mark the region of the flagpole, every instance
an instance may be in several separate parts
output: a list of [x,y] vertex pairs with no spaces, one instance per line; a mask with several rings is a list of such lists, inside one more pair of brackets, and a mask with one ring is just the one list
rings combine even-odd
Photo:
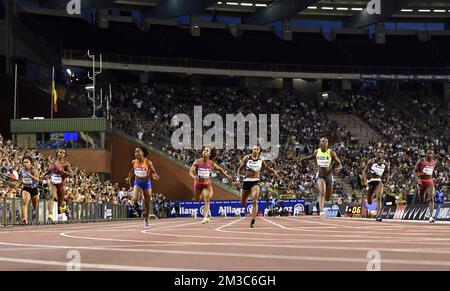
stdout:
[[55,99],[54,92],[54,85],[55,73],[55,69],[56,68],[52,67],[52,75],[51,92],[51,119],[53,119],[54,103],[54,97]]
[[15,65],[15,75],[14,92],[14,119],[18,118],[17,117],[17,81],[18,71],[18,67],[16,63]]

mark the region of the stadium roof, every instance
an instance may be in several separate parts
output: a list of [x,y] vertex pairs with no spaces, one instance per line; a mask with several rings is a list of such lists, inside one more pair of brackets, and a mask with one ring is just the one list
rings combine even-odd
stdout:
[[[243,23],[252,24],[267,24],[286,19],[340,20],[346,22],[349,27],[362,27],[380,22],[396,21],[429,22],[450,22],[450,0],[432,0],[428,1],[420,0],[372,0],[380,2],[380,14],[368,15],[367,10],[369,0],[228,0],[224,1],[210,0],[81,0],[82,7],[101,6],[107,8],[114,8],[126,10],[142,11],[142,17],[167,19],[187,15],[208,15],[240,17]],[[39,3],[45,8],[57,7],[62,8],[60,3],[68,1],[50,0],[40,0]]]

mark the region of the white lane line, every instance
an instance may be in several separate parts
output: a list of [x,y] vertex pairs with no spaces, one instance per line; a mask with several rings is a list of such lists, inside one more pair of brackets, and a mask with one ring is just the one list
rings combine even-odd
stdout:
[[[193,269],[173,268],[151,267],[123,265],[102,264],[84,263],[79,264],[81,270],[84,269],[89,269],[112,270],[135,271],[202,271],[200,270]],[[48,260],[22,259],[4,257],[0,257],[0,262],[24,264],[55,266],[67,268],[68,262]],[[8,270],[12,270],[9,267]]]
[[288,228],[284,226],[269,220],[263,217],[262,218],[263,220],[267,222],[277,226],[283,229],[290,229],[292,228]]
[[236,220],[235,220],[227,224],[221,226],[214,229],[216,231],[222,231],[223,228],[227,227],[243,220],[245,218],[241,218]]
[[[162,254],[160,253],[175,255],[207,256],[221,257],[246,258],[268,260],[275,260],[306,261],[333,262],[361,263],[368,264],[368,259],[364,258],[335,257],[315,256],[276,255],[266,254],[238,253],[227,252],[225,253],[218,252],[196,251],[161,250],[141,249],[124,249],[120,248],[116,249],[109,248],[108,251],[127,252],[156,253]],[[384,258],[382,261],[383,264],[417,265],[434,266],[450,266],[450,261],[415,260],[401,259],[388,259]],[[65,246],[46,246],[49,247],[53,247],[57,249],[95,250],[99,250],[103,252],[104,248],[92,247]],[[84,266],[87,268],[91,267],[94,268],[103,268],[106,266],[112,266],[111,268],[123,269],[127,267],[136,268],[132,266],[102,265],[98,264],[86,264],[92,266]],[[21,260],[23,259],[0,258],[0,262],[3,259],[7,261],[10,260]],[[64,264],[66,267],[67,262],[56,262],[56,264]],[[34,260],[24,260],[32,263]],[[35,260],[40,263],[45,261]],[[145,267],[135,267],[137,268],[143,268]]]
[[[228,242],[225,243],[195,242],[165,241],[158,241],[159,246],[179,246],[183,247],[194,246],[218,246],[231,247],[266,248],[289,249],[307,249],[316,250],[361,251],[366,252],[373,249],[376,249],[381,252],[404,253],[412,253],[416,254],[421,253],[450,255],[450,248],[443,249],[443,248],[438,249],[406,248],[391,248],[369,247],[337,246],[298,245],[288,245],[280,244],[275,246],[266,244],[248,244]],[[101,246],[85,247],[81,246],[63,247],[63,249],[72,248],[107,251],[115,251],[119,249],[121,251],[140,252],[138,251],[149,252],[144,249],[135,249],[137,247],[153,247],[152,243],[157,243],[155,242],[139,245],[119,245]],[[62,247],[48,246],[39,246],[14,243],[0,243],[0,245],[30,246],[25,250],[31,249],[33,247],[36,249],[59,249]],[[18,250],[18,248],[15,249],[11,248],[11,251]],[[133,249],[126,249],[130,247],[135,247]],[[125,250],[121,248],[125,246]]]

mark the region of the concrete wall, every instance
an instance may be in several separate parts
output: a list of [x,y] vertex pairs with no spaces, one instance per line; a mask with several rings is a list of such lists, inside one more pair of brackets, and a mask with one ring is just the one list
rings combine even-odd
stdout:
[[[111,172],[111,154],[109,151],[101,149],[66,149],[67,157],[67,161],[73,165],[83,169],[89,172],[103,173],[110,174]],[[47,156],[54,154],[55,150],[42,149],[40,152]]]
[[[161,179],[153,183],[153,191],[157,193],[162,193],[171,199],[184,200],[192,200],[194,196],[193,187],[193,179],[189,176],[188,169],[171,161],[160,155],[154,152],[150,152],[149,158],[153,163]],[[111,144],[111,180],[118,183],[122,186],[127,186],[124,180],[127,176],[131,168],[131,162],[134,158],[134,153],[135,149],[138,145],[133,142],[114,134],[110,136]],[[238,199],[235,195],[214,185],[214,191],[213,200],[221,200]]]

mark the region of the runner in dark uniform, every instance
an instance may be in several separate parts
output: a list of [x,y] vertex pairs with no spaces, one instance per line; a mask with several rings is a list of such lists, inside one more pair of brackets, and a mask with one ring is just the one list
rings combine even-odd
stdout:
[[243,206],[247,204],[248,197],[252,194],[252,199],[253,203],[252,208],[252,219],[250,225],[253,229],[258,211],[258,204],[260,193],[261,171],[264,170],[270,172],[278,179],[280,178],[279,174],[273,169],[268,166],[265,160],[262,159],[260,155],[261,149],[259,146],[255,145],[253,148],[252,154],[245,156],[241,162],[237,172],[237,186],[240,187],[240,178],[241,172],[245,169],[245,177],[242,185],[241,194],[241,203]]
[[32,167],[32,159],[26,155],[22,160],[23,167],[19,173],[19,182],[22,186],[22,225],[28,224],[28,205],[31,199],[33,208],[34,209],[38,208],[39,198],[39,194],[37,186],[40,178],[39,171]]
[[[377,158],[369,160],[363,171],[363,178],[364,184],[367,188],[367,203],[371,206],[373,199],[374,194],[377,200],[377,213],[376,220],[382,222],[381,213],[382,205],[382,201],[384,186],[382,178],[384,173],[387,172],[386,183],[387,184],[389,183],[390,175],[390,163],[384,160],[384,149],[377,149]],[[369,181],[367,176],[369,175]]]

